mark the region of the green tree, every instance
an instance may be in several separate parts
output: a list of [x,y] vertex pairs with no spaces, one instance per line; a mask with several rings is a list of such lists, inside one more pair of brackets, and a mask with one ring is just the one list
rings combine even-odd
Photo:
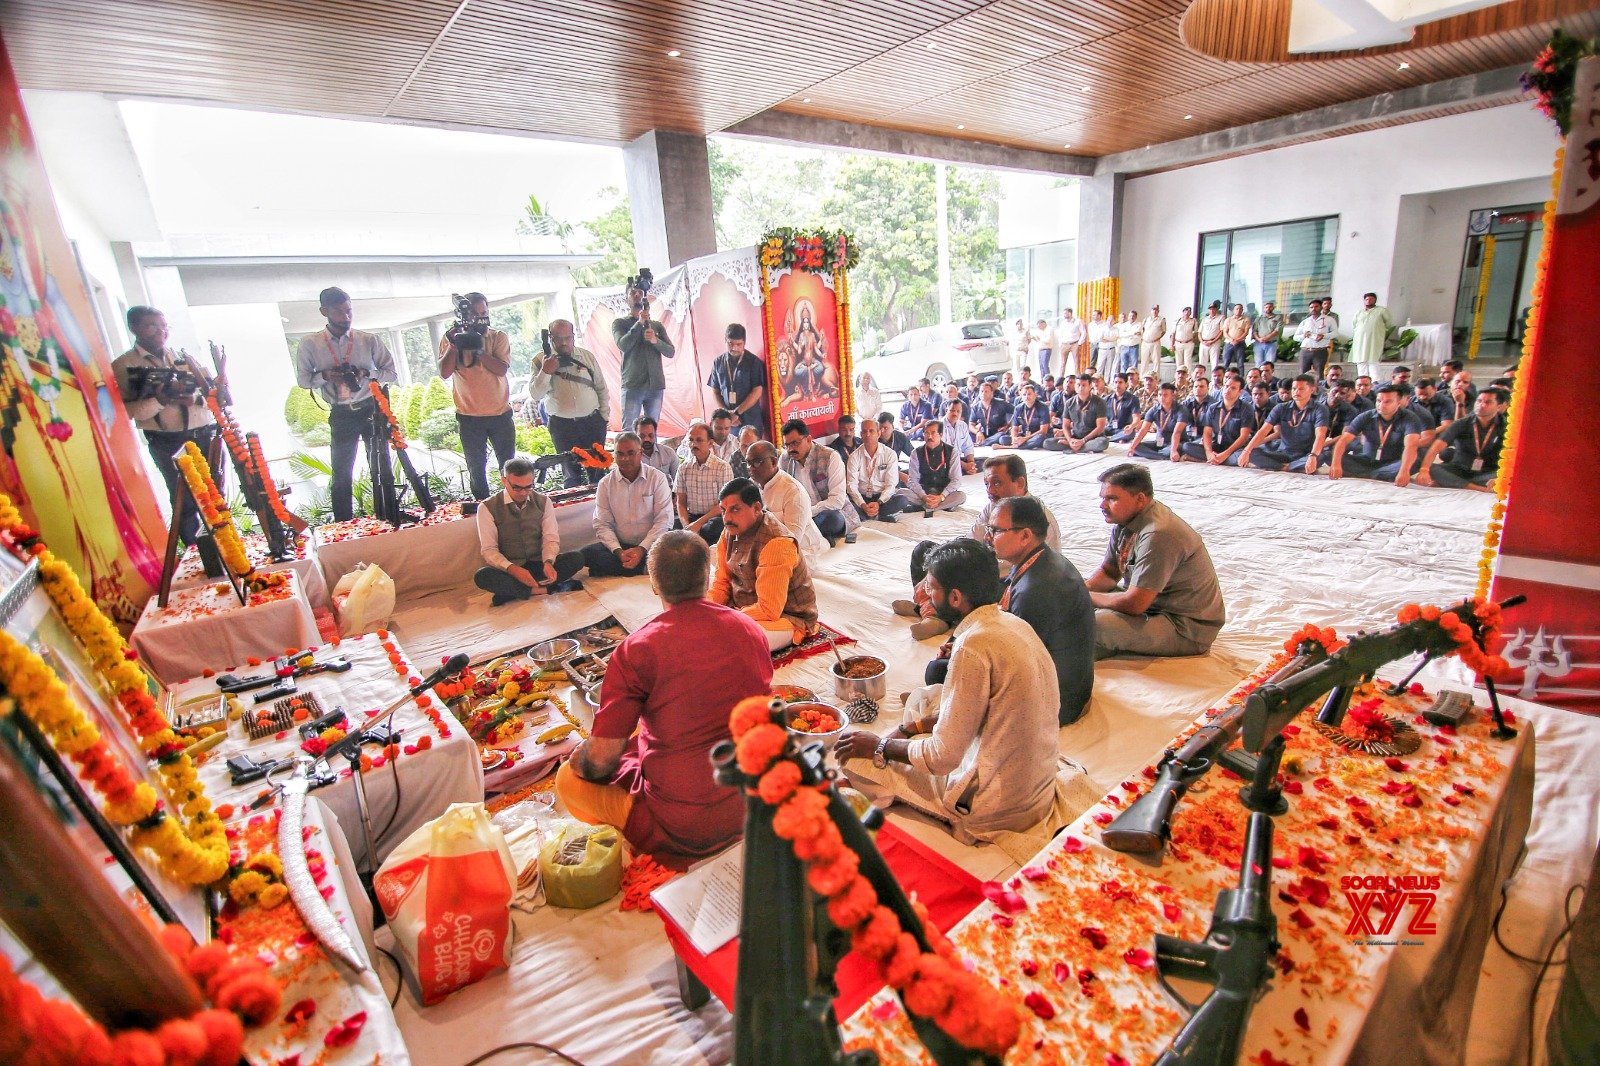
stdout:
[[403,355],[408,367],[412,381],[423,382],[438,376],[437,361],[437,351],[426,324],[405,329],[402,333],[404,349]]
[[851,277],[852,312],[862,325],[872,323],[888,337],[937,319],[937,284],[934,169],[932,164],[877,156],[851,155],[845,159],[821,208],[822,218],[815,222],[851,232],[861,248],[861,258]]
[[594,287],[620,285],[637,270],[637,260],[630,207],[622,191],[612,185],[600,190],[600,197],[616,201],[605,212],[581,224],[589,239],[590,251],[602,254],[601,262],[573,271],[574,283],[582,287]]

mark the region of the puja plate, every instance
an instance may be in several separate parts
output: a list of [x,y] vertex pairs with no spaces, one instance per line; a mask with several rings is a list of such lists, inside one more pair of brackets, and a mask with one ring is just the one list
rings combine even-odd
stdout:
[[486,773],[496,769],[505,763],[508,757],[504,750],[493,748],[484,749],[480,748],[480,761],[484,772]]
[[817,697],[814,691],[803,686],[786,684],[771,685],[771,695],[787,704],[815,701]]

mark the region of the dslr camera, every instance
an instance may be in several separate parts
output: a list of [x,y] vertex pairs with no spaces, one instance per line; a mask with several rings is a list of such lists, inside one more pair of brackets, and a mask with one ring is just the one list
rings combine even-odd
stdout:
[[204,395],[205,387],[198,377],[188,370],[159,367],[130,367],[126,370],[132,399],[141,400],[154,398],[169,403],[185,398],[197,401]]
[[321,371],[325,380],[336,387],[338,391],[354,394],[363,390],[369,375],[367,368],[348,364],[336,364]]
[[483,298],[477,294],[453,294],[452,298],[455,311],[456,320],[446,332],[445,336],[460,352],[481,351],[484,345],[484,337],[490,325],[489,315],[475,315],[472,304]]

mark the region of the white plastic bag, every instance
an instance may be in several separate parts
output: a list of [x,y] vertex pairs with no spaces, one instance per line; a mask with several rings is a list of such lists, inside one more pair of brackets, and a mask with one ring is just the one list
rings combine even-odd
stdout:
[[378,630],[386,627],[395,607],[396,598],[394,581],[381,567],[374,564],[363,564],[341,577],[331,595],[341,637],[352,637]]
[[509,910],[517,874],[504,835],[488,818],[482,804],[453,804],[444,814],[414,831],[389,856],[374,878],[374,890],[396,940],[408,976],[423,1005],[428,1005],[509,965],[512,927]]

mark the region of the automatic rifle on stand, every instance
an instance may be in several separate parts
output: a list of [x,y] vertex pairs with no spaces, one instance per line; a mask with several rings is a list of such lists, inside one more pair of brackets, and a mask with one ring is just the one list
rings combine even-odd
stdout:
[[307,527],[306,521],[288,511],[272,478],[257,434],[244,432],[231,412],[231,396],[226,384],[226,352],[223,346],[210,342],[210,356],[216,371],[216,386],[208,391],[206,400],[216,421],[246,504],[255,515],[267,541],[269,561],[276,564],[296,558],[296,542]]
[[[373,427],[367,438],[367,455],[372,495],[373,515],[395,527],[420,521],[422,516],[404,509],[402,501],[408,484],[424,515],[433,513],[436,506],[426,481],[417,471],[411,461],[404,436],[396,417],[389,408],[387,387],[372,380],[369,385],[374,401],[372,411]],[[391,454],[405,475],[405,485],[397,481]]]

